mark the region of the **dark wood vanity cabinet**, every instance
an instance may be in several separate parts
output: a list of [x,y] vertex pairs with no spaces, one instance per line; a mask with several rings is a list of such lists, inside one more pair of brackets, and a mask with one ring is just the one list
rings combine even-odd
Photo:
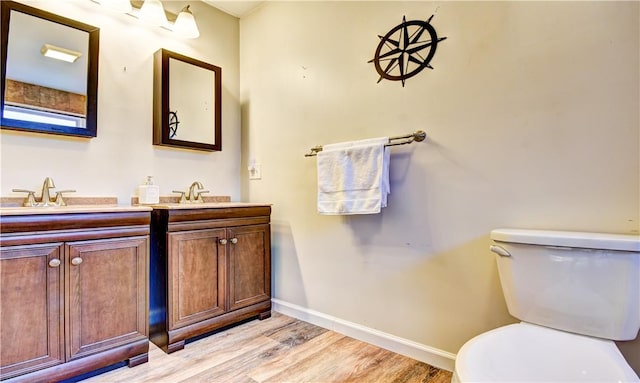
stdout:
[[270,206],[254,206],[226,207],[224,208],[154,209],[152,216],[152,242],[150,308],[150,336],[152,341],[168,353],[182,349],[186,340],[252,317],[269,318],[271,311]]
[[133,366],[147,361],[148,347],[148,256],[150,211],[121,213],[49,214],[25,216],[0,216],[0,368],[1,380],[33,382],[54,382],[123,361]]

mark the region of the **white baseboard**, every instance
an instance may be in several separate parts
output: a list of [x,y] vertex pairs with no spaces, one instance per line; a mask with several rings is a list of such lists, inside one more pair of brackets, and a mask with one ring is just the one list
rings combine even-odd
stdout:
[[402,338],[319,312],[277,299],[272,299],[272,310],[339,333],[388,350],[403,355],[410,357],[438,368],[453,371],[455,359],[456,355],[451,353]]

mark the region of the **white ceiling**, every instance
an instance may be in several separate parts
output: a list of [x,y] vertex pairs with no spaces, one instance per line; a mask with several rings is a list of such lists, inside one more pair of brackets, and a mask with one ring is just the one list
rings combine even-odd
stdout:
[[[87,88],[88,42],[88,33],[77,29],[71,28],[20,12],[12,11],[9,32],[9,39],[7,49],[6,77],[14,80],[80,94],[86,94]],[[44,44],[48,44],[83,53],[75,63],[69,63],[44,57],[39,51]],[[55,76],[50,75],[55,72]]]
[[264,1],[255,1],[233,0],[202,0],[207,4],[219,9],[222,11],[237,17],[240,18],[248,14],[261,5]]

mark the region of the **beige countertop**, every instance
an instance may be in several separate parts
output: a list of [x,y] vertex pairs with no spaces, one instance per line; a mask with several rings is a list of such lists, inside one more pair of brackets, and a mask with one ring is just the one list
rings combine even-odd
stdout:
[[59,207],[55,206],[49,207],[0,207],[0,216],[19,215],[67,214],[76,213],[98,213],[121,212],[148,211],[155,209],[175,210],[192,209],[213,209],[268,206],[271,204],[244,202],[209,202],[211,203],[187,204],[171,203],[152,205],[72,205]]
[[0,216],[17,215],[31,215],[54,214],[88,213],[130,212],[141,211],[150,211],[153,209],[149,206],[114,205],[72,205],[59,207],[55,206],[49,207],[0,207]]
[[222,208],[251,207],[264,206],[270,206],[271,204],[264,203],[242,202],[207,202],[203,203],[186,203],[182,204],[176,203],[162,203],[151,206],[155,209],[165,209],[169,210],[176,209],[199,209]]
[[0,216],[19,215],[69,214],[72,213],[98,213],[121,212],[150,211],[154,209],[176,210],[189,209],[216,209],[246,207],[269,206],[271,204],[246,202],[231,202],[229,196],[205,196],[205,203],[178,203],[178,198],[174,196],[160,198],[160,203],[151,205],[139,205],[136,197],[131,199],[131,204],[127,205],[118,203],[117,198],[113,197],[70,197],[65,199],[68,205],[64,206],[38,207],[23,207],[24,198],[8,197],[0,198]]

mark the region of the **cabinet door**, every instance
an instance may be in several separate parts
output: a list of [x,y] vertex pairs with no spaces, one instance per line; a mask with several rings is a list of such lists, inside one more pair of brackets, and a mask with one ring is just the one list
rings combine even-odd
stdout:
[[229,245],[228,243],[230,283],[229,287],[230,303],[229,311],[271,299],[270,283],[271,269],[270,244],[270,228],[268,224],[236,227],[228,229]]
[[4,247],[0,251],[0,377],[6,378],[62,363],[64,358],[63,325],[63,287],[62,244],[47,244],[26,246]]
[[206,229],[173,233],[168,233],[168,326],[170,330],[181,327],[214,317],[225,312],[226,278],[226,268],[225,245],[221,244],[226,239],[224,229]]
[[147,315],[148,303],[147,295],[148,277],[148,236],[136,237],[94,240],[69,243],[65,245],[67,266],[69,303],[67,307],[68,320],[66,324],[67,337],[67,354],[69,359],[79,358],[103,350],[148,337]]

